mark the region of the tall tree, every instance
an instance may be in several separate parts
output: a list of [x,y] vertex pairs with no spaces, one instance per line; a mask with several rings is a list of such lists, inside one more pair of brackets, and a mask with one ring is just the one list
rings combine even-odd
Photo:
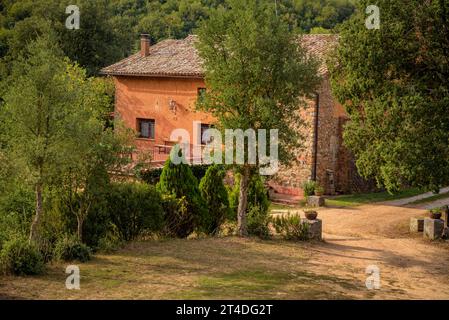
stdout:
[[[294,157],[290,150],[301,142],[297,127],[303,123],[298,111],[304,103],[304,98],[312,94],[318,82],[316,63],[308,57],[300,44],[300,38],[289,30],[288,24],[276,15],[274,3],[267,4],[262,1],[252,0],[239,1],[231,0],[227,10],[221,7],[211,13],[210,19],[200,27],[198,48],[201,56],[204,60],[205,72],[205,79],[208,90],[203,101],[198,107],[211,113],[216,117],[222,129],[255,129],[279,129],[279,157],[281,162],[290,162]],[[248,187],[251,176],[259,165],[251,165],[246,156],[244,164],[235,166],[241,173],[238,213],[238,227],[240,236],[247,236],[246,216]]]
[[82,148],[87,130],[82,130],[89,126],[89,130],[102,130],[101,122],[96,115],[107,107],[108,103],[104,90],[104,86],[95,84],[98,80],[88,80],[83,70],[72,64],[65,58],[51,37],[37,39],[29,44],[23,55],[14,63],[4,98],[4,104],[0,111],[0,118],[4,122],[3,131],[4,154],[15,162],[22,165],[22,171],[28,173],[28,183],[34,186],[36,201],[36,212],[30,231],[30,242],[38,239],[38,228],[43,212],[43,199],[44,189],[54,182],[60,173],[61,168],[78,160],[77,156]]
[[342,26],[340,36],[340,44],[333,60],[332,67],[333,87],[338,99],[345,105],[351,120],[345,128],[344,139],[347,146],[355,153],[357,168],[364,177],[375,177],[380,186],[384,186],[392,192],[400,188],[405,184],[435,190],[449,183],[449,0],[377,0],[380,11],[380,29],[368,29],[365,25],[365,10],[371,1],[362,0],[356,15]]

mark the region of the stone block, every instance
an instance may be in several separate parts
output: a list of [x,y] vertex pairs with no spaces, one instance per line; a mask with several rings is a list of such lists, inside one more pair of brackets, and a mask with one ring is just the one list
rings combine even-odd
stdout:
[[308,206],[313,207],[323,207],[325,204],[325,198],[320,196],[310,196],[307,198],[307,202]]
[[424,223],[424,237],[429,239],[432,240],[440,239],[442,236],[443,231],[444,227],[444,221],[440,219],[437,219],[425,218]]
[[449,228],[447,227],[445,227],[443,231],[442,239],[448,240],[449,238]]
[[322,240],[322,220],[318,219],[314,220],[303,219],[303,222],[305,222],[309,224],[309,238],[313,240]]
[[423,232],[424,228],[424,218],[422,217],[414,217],[410,219],[410,232],[415,233],[419,232]]

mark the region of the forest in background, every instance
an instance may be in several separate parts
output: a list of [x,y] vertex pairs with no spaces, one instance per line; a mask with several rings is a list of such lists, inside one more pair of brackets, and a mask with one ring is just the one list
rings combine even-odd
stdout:
[[[140,33],[149,33],[154,43],[167,38],[183,38],[194,31],[200,21],[208,18],[211,9],[227,5],[225,0],[75,0],[67,2],[63,0],[3,0],[0,4],[0,79],[5,78],[10,72],[10,63],[19,56],[29,42],[41,35],[53,34],[66,56],[87,70],[89,75],[96,75],[101,68],[118,61],[136,51]],[[292,30],[307,33],[329,33],[354,13],[356,0],[261,0],[261,3],[272,4],[279,16],[287,21]],[[77,5],[80,9],[81,17],[81,25],[79,30],[69,30],[65,28],[65,21],[68,15],[64,11],[69,4]]]

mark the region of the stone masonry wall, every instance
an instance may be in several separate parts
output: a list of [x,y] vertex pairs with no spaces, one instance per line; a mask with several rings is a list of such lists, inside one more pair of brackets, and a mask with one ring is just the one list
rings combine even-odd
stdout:
[[[343,146],[342,135],[344,123],[348,120],[343,107],[336,103],[331,93],[330,80],[325,77],[318,91],[319,97],[319,113],[318,124],[317,179],[318,183],[324,187],[326,194],[345,193],[350,192],[351,187],[351,178],[353,174],[352,156],[348,150]],[[274,190],[280,193],[284,193],[301,196],[303,195],[301,186],[306,181],[310,180],[312,176],[314,132],[315,110],[315,101],[309,101],[306,109],[301,111],[301,115],[306,122],[306,126],[302,130],[304,136],[303,149],[291,151],[296,153],[298,162],[288,167],[282,167],[279,173],[272,179],[270,184]]]

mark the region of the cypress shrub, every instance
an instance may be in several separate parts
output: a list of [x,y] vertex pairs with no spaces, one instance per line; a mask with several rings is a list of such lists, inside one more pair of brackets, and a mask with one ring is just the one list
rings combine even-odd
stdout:
[[[184,230],[177,232],[178,236],[185,237],[194,231],[199,229],[202,223],[206,219],[207,213],[206,205],[201,197],[198,185],[198,181],[192,172],[190,166],[181,162],[180,164],[174,164],[171,160],[171,156],[165,163],[157,188],[163,195],[175,197],[177,199],[184,198],[186,203],[186,212],[182,215],[183,219],[179,224],[183,226]],[[172,153],[177,151],[179,156],[183,156],[179,148],[173,148]]]
[[221,166],[213,165],[208,168],[205,175],[201,181],[199,187],[202,198],[205,200],[208,210],[208,216],[203,222],[203,230],[208,234],[214,234],[218,233],[220,225],[222,224],[224,220],[229,214],[229,204],[227,191],[224,185],[223,181],[225,173]]
[[[139,177],[142,181],[151,185],[155,185],[160,181],[160,177],[162,173],[163,169],[164,168],[156,168],[148,170],[147,170],[140,172]],[[211,165],[201,164],[197,165],[191,165],[190,167],[194,176],[196,177],[199,182],[205,175],[208,169]],[[220,165],[214,165],[219,167],[224,168],[224,166]]]

